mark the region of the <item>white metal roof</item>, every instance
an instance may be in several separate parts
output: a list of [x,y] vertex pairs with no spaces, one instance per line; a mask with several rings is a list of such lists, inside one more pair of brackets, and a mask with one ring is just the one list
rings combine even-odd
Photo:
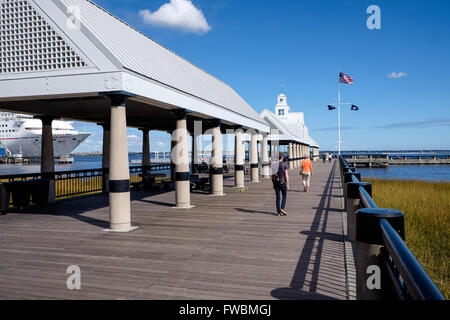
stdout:
[[266,122],[270,125],[272,129],[276,129],[280,132],[279,137],[280,140],[297,142],[307,145],[311,147],[315,147],[319,148],[319,144],[312,138],[308,135],[308,130],[306,130],[306,136],[301,136],[301,131],[296,127],[290,126],[286,124],[276,115],[269,110],[265,108],[261,114],[260,114],[262,118],[266,120]]
[[[52,33],[58,41],[49,44],[70,52],[76,64],[57,63],[62,60],[41,59],[42,69],[17,69],[0,73],[0,100],[10,98],[19,99],[25,94],[36,96],[73,94],[78,95],[109,91],[127,91],[154,102],[184,108],[262,131],[268,131],[268,126],[260,116],[231,87],[162,46],[98,6],[90,0],[0,0],[2,12],[7,12],[10,6],[20,7],[19,10],[26,11],[28,5],[46,26],[44,31]],[[73,19],[73,8],[78,11],[80,19],[80,28],[75,28],[67,22]],[[18,56],[23,54],[18,51],[12,54]],[[28,92],[23,91],[24,86],[29,88]],[[8,20],[4,26],[11,27]],[[42,84],[39,80],[45,80],[46,85]],[[48,53],[41,51],[45,58]],[[7,62],[1,60],[2,65]]]

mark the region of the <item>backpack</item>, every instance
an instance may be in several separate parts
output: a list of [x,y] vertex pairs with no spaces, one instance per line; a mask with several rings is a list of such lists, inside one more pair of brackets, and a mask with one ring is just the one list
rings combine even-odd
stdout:
[[272,162],[272,172],[275,172],[271,177],[273,184],[277,184],[281,183],[281,178],[279,172],[280,174],[281,167],[281,163],[279,162]]

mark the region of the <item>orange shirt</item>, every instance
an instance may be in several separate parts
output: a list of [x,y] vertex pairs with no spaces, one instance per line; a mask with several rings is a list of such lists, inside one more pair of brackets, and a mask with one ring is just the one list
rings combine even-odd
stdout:
[[301,167],[305,173],[312,172],[312,164],[310,160],[308,159],[303,159],[301,165]]

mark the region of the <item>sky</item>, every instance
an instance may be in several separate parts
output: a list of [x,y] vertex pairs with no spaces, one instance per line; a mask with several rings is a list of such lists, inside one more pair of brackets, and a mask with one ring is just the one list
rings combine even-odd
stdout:
[[[305,112],[305,121],[311,136],[319,143],[322,150],[337,150],[337,111],[328,111],[327,105],[338,101],[338,69],[354,78],[354,85],[341,85],[342,102],[354,103],[360,111],[351,111],[349,106],[342,107],[342,150],[450,149],[450,1],[446,0],[369,0],[319,0],[315,1],[285,0],[93,0],[96,3],[179,55],[228,84],[259,113],[266,108],[273,111],[283,84],[292,112]],[[75,123],[76,128],[94,133],[76,152],[101,150],[102,128],[89,124]],[[151,132],[151,151],[169,151],[168,134]],[[129,128],[129,151],[141,151],[142,133]],[[376,4],[380,10],[380,29],[368,29],[367,21],[374,23],[367,8]]]

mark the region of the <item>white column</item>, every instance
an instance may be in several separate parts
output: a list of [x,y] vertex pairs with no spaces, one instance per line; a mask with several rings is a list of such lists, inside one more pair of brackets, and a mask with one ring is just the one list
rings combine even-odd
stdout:
[[251,130],[251,140],[249,153],[250,153],[249,157],[250,161],[251,175],[251,182],[255,183],[259,182],[259,172],[258,157],[257,138],[257,134],[256,130]]
[[301,165],[301,158],[303,157],[302,152],[302,145],[298,144],[296,145],[297,149],[297,167],[298,169]]
[[263,133],[263,137],[261,145],[261,151],[262,155],[261,156],[262,160],[263,172],[262,171],[263,178],[269,178],[270,176],[270,166],[268,150],[268,138],[267,133]]
[[295,143],[293,145],[294,160],[295,158],[294,164],[294,168],[298,168],[298,161],[300,160],[298,160],[300,156],[299,148],[299,144]]
[[175,208],[188,209],[193,207],[190,202],[190,183],[188,138],[187,123],[186,118],[187,114],[184,110],[177,113],[176,128],[172,136],[172,141],[176,143],[176,144],[172,151],[172,160],[175,165],[175,193],[176,203]]
[[295,168],[295,164],[293,160],[294,156],[293,149],[293,144],[291,143],[289,143],[288,150],[289,166],[290,170],[291,169]]
[[109,193],[110,215],[110,231],[121,232],[127,232],[136,229],[131,227],[130,189],[130,180],[127,135],[126,108],[126,96],[111,96],[110,134],[110,170]]
[[314,151],[314,156],[315,154],[314,160],[317,161],[319,160],[320,151],[319,148],[315,148],[313,149]]
[[222,135],[221,130],[220,121],[215,121],[214,126],[212,129],[212,154],[211,173],[211,195],[216,196],[223,196],[223,156]]
[[43,179],[49,180],[49,186],[48,203],[55,203],[55,175],[54,152],[53,141],[52,128],[52,124],[53,118],[49,117],[41,117],[42,124],[41,161],[41,175]]
[[242,128],[238,128],[235,132],[235,187],[238,188],[244,188],[244,173],[245,155],[245,151],[243,139],[242,134],[243,136],[243,132]]

